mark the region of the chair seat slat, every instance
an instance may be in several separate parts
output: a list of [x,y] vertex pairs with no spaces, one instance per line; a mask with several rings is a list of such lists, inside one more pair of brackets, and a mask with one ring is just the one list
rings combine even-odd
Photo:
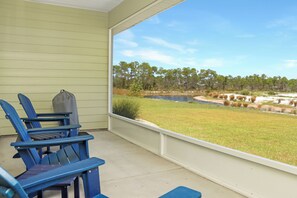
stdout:
[[49,159],[48,155],[47,155],[43,157],[41,161],[41,164],[49,164]]
[[40,140],[51,139],[63,137],[63,135],[59,133],[54,133],[52,134],[30,134],[30,137],[35,140]]
[[69,164],[70,163],[64,149],[60,149],[57,153],[57,156],[59,160],[62,165]]
[[49,155],[48,153],[49,159],[49,163],[52,164],[60,164],[60,162],[59,161],[56,153],[50,153]]
[[78,156],[71,145],[67,146],[64,148],[64,149],[68,158],[71,163],[75,162],[80,161],[79,157]]

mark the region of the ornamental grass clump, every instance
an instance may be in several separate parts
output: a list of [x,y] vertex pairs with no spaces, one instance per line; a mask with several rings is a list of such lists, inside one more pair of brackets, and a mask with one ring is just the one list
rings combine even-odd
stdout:
[[113,102],[113,113],[119,115],[132,119],[135,119],[139,114],[140,107],[139,103],[135,102],[134,100],[128,99],[120,99]]
[[251,93],[247,90],[242,90],[240,93],[243,95],[249,95]]

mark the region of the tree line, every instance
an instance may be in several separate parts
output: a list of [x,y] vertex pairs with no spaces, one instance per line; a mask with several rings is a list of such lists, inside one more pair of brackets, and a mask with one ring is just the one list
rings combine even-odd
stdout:
[[199,69],[187,67],[171,69],[165,69],[161,67],[151,66],[147,62],[140,63],[136,61],[129,63],[122,61],[117,65],[113,65],[113,86],[117,88],[128,89],[133,85],[137,84],[140,89],[147,90],[215,90],[238,91],[246,89],[252,91],[267,91],[290,92],[297,92],[297,79],[289,79],[285,77],[277,76],[270,77],[264,74],[261,75],[255,74],[247,76],[243,76],[219,75],[216,71],[209,69]]

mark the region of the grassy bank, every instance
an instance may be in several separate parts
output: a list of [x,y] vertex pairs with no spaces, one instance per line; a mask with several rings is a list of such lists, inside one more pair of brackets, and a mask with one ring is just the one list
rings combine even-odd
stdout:
[[[161,127],[167,129],[196,138],[249,153],[255,154],[260,156],[294,165],[297,165],[297,116],[275,114],[265,113],[255,110],[202,104],[181,102],[175,102],[160,100],[156,100],[141,98],[134,98],[141,106],[140,118],[154,123]],[[116,96],[115,99],[124,98],[124,96]]]

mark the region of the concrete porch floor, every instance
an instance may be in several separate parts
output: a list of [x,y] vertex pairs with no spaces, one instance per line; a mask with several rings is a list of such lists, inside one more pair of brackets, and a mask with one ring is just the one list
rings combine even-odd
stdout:
[[[95,136],[95,140],[89,141],[90,149],[90,155],[104,159],[107,163],[99,168],[100,172],[101,186],[102,193],[112,198],[137,198],[145,198],[158,197],[176,187],[182,185],[195,189],[201,192],[204,198],[242,198],[245,197],[224,187],[214,183],[181,167],[158,156],[107,131],[98,131],[89,133]],[[5,136],[0,138],[0,165],[12,174],[17,175],[25,170],[22,160],[18,159],[11,159],[15,152],[14,148],[8,145],[15,140],[17,136]],[[58,191],[47,191],[45,194],[46,197],[61,197]],[[70,189],[70,193],[69,197],[73,197],[73,189]],[[83,198],[83,190],[81,192]]]

